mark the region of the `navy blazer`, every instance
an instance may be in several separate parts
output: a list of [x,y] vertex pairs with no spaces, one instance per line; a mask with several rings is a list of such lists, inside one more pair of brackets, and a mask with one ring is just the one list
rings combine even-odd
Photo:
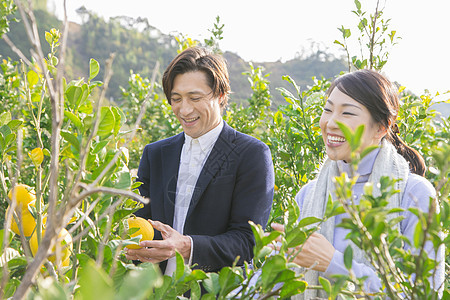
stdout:
[[[183,234],[191,236],[193,243],[193,265],[207,272],[219,271],[223,266],[231,266],[239,255],[238,265],[253,258],[254,237],[249,222],[250,220],[265,227],[270,213],[274,190],[274,172],[271,154],[267,145],[253,137],[236,131],[225,123],[223,128],[199,176],[190,204],[185,222]],[[139,188],[141,195],[150,198],[150,203],[136,212],[137,216],[154,220],[173,226],[174,209],[177,181],[181,152],[184,141],[184,132],[175,136],[149,144],[145,148],[138,168],[138,180],[143,183]],[[155,239],[161,239],[161,232],[155,232]],[[159,265],[165,271],[166,261]]]

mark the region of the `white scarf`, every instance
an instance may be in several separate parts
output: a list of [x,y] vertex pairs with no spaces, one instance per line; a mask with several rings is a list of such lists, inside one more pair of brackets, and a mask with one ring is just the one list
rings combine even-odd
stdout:
[[[389,142],[383,139],[380,150],[375,161],[369,181],[373,183],[373,196],[378,197],[381,193],[378,184],[382,176],[387,176],[397,179],[403,179],[395,182],[395,189],[401,191],[393,195],[389,200],[388,209],[400,206],[409,172],[409,164],[401,155],[397,153],[396,148]],[[300,209],[300,219],[312,216],[319,218],[323,218],[328,197],[330,193],[335,201],[333,177],[340,176],[337,162],[329,159],[326,159],[319,172],[317,179],[304,199],[303,205]],[[323,223],[318,232],[325,236],[329,242],[333,244],[335,224],[335,218],[333,217]],[[318,296],[327,298],[324,291],[310,290],[306,289],[305,293],[293,297],[292,299],[305,300],[313,299]],[[359,263],[363,263],[370,266],[364,252],[353,243],[354,242],[348,241],[353,249],[353,259]],[[305,273],[305,280],[310,285],[318,285],[318,277],[324,274],[317,271],[310,270]],[[389,219],[399,215],[390,214]]]

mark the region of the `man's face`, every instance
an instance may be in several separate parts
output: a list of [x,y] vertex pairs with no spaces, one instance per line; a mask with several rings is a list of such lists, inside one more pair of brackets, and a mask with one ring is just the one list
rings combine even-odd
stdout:
[[172,110],[181,124],[185,133],[193,138],[198,138],[216,127],[222,121],[220,103],[221,98],[214,98],[212,91],[207,82],[207,78],[204,72],[200,71],[196,71],[177,75],[174,80],[170,99]]

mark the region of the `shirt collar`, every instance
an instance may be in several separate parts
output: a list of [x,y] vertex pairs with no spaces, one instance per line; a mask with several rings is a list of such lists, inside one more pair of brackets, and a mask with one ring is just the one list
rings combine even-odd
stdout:
[[[360,175],[367,175],[371,173],[372,171],[375,160],[379,152],[380,148],[376,148],[364,157],[360,162],[358,166],[357,173]],[[350,163],[347,163],[342,160],[338,161],[338,168],[340,173],[346,172],[344,173],[350,174],[351,167]]]
[[[197,138],[198,141],[200,145],[202,151],[206,152],[217,140],[224,126],[224,122],[222,121],[221,121],[218,126],[217,126],[208,132]],[[190,149],[193,138],[185,134],[185,145],[189,147],[189,149]]]

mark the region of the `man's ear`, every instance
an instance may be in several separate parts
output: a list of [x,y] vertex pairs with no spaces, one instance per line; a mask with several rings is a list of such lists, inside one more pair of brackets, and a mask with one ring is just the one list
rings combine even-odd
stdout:
[[220,107],[223,107],[225,103],[225,99],[226,99],[224,94],[220,94],[218,98]]

